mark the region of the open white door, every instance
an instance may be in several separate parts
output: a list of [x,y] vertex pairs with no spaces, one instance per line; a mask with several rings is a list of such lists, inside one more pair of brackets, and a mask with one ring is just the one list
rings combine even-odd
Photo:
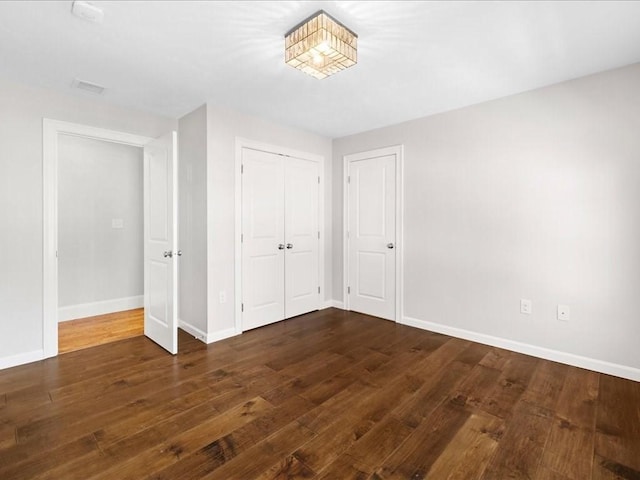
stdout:
[[171,353],[177,354],[177,259],[180,254],[177,249],[177,132],[171,132],[148,143],[144,148],[144,287],[145,294],[144,323],[144,334]]

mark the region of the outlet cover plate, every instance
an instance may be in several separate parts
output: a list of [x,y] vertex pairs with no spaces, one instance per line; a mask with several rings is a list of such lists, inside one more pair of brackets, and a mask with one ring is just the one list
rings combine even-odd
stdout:
[[532,312],[532,301],[528,299],[521,299],[520,302],[520,313],[523,314],[530,315]]

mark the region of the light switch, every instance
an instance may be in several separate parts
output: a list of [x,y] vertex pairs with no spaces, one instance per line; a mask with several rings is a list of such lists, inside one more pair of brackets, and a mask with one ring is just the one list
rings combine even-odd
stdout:
[[570,319],[570,307],[567,305],[558,305],[557,312],[557,319],[561,321],[569,321]]

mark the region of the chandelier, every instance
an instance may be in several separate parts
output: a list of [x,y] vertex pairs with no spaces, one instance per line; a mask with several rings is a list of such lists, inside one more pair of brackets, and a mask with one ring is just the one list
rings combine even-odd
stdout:
[[321,10],[290,30],[285,36],[285,62],[289,65],[319,79],[325,78],[349,67],[357,64],[357,35],[325,12]]

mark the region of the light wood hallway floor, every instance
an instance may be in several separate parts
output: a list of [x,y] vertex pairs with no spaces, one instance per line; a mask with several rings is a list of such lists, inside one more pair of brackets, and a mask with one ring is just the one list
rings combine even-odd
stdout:
[[67,321],[59,323],[58,327],[59,333],[59,354],[65,353],[133,337],[143,335],[144,319],[144,309],[140,308],[131,310]]
[[329,309],[264,327],[208,346],[181,332],[179,355],[171,356],[143,336],[69,353],[44,361],[0,371],[0,478],[4,480],[29,479],[133,480],[376,479],[484,479],[591,480],[640,479],[640,383],[604,375],[429,332],[362,315]]

